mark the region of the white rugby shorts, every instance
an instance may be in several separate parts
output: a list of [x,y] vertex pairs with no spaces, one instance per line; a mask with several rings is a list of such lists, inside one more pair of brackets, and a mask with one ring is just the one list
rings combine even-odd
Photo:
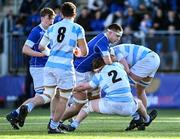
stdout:
[[105,98],[101,98],[99,101],[99,107],[100,113],[105,114],[117,114],[123,116],[130,116],[134,114],[136,112],[138,108],[138,104],[134,98],[131,102],[119,102],[109,101],[106,99]]
[[68,71],[60,69],[53,68],[47,67],[45,67],[44,74],[44,85],[47,86],[56,86],[61,89],[66,89],[64,90],[72,89],[74,87],[75,83],[75,73],[73,72]]
[[32,77],[33,80],[34,90],[41,88],[43,88],[44,78],[44,67],[30,67],[30,73]]
[[154,77],[154,76],[158,69],[160,64],[160,59],[158,55],[157,53],[156,55],[156,53],[152,51],[153,52],[148,53],[143,59],[139,60],[136,64],[132,66],[130,70],[131,70],[132,73],[140,77],[145,77],[149,76],[150,77]]

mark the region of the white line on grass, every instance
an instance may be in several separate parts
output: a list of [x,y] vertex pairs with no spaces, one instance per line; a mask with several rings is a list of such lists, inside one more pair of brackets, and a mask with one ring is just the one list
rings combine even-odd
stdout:
[[[169,121],[163,121],[165,120],[161,121],[163,120],[159,120],[157,121],[153,121],[154,124],[154,122],[157,123],[180,123],[180,121],[179,120]],[[35,123],[32,123],[28,122],[24,124],[28,125],[26,124],[31,125],[39,125],[39,124],[43,125],[47,125],[49,123],[44,122],[40,123],[33,122]],[[0,124],[1,125],[9,125],[9,123],[3,123],[5,122],[1,123]],[[121,121],[118,121],[118,123],[127,123],[130,121],[125,122]],[[93,122],[83,122],[83,124],[88,124]],[[112,123],[111,121],[110,123]],[[117,123],[116,121],[115,123]],[[107,122],[108,124],[108,121]],[[96,121],[96,123],[97,123],[97,122]]]

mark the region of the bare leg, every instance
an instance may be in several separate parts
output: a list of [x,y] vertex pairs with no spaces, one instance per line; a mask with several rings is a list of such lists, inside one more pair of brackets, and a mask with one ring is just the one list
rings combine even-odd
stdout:
[[72,104],[70,107],[66,108],[66,109],[61,119],[61,121],[64,121],[73,117],[78,114],[78,113],[84,104],[80,104],[76,103],[77,104]]
[[147,113],[146,109],[143,104],[141,100],[138,99],[138,112],[139,110],[141,117],[142,115],[144,119],[147,119],[149,117]]
[[55,122],[59,122],[59,121],[61,118],[66,108],[66,104],[68,100],[66,98],[62,97],[60,97],[58,102],[57,105],[59,107],[56,107],[53,119]]
[[139,76],[138,76],[131,72],[130,71],[129,75],[134,81],[138,82],[144,78]]
[[87,103],[82,107],[80,111],[76,117],[76,119],[70,124],[72,125],[67,125],[69,126],[65,129],[70,132],[71,132],[75,130],[83,120],[87,117],[90,112],[99,112],[99,99],[95,99],[97,100],[92,100]]
[[[142,86],[138,84],[137,87],[137,95],[140,100],[142,100],[143,105],[144,105],[146,109],[147,105],[147,98],[145,90],[146,87]],[[149,84],[152,80],[152,77],[148,77],[144,78],[141,80],[147,83],[149,82]]]
[[52,99],[50,105],[50,111],[51,117],[50,115],[51,119],[52,119],[54,115],[55,111],[57,105],[56,105],[58,102],[60,98],[60,95],[58,91],[57,90],[56,88],[55,90],[55,94]]
[[[147,97],[145,91],[145,87],[138,84],[136,85],[137,95],[140,100],[142,100],[143,105],[146,107],[147,107]],[[140,82],[141,80],[145,82],[149,82],[153,79],[150,77],[144,77],[146,78],[140,77],[136,75],[131,72],[130,72],[129,76],[136,82]]]
[[[90,112],[93,112],[91,111],[99,113],[100,112],[99,107],[99,99],[94,99],[96,100],[92,100],[87,103],[89,103],[87,106],[87,104],[83,106],[83,107],[78,114],[79,115],[77,115],[75,120],[80,123],[83,119],[85,119]],[[92,111],[90,109],[91,106],[92,110]]]
[[143,105],[146,107],[147,107],[147,97],[145,92],[145,88],[137,84],[136,88],[137,90],[137,97],[141,100],[142,100]]

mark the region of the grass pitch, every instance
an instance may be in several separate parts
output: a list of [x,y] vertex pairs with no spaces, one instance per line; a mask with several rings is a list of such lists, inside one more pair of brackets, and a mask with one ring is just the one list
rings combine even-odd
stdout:
[[130,131],[124,131],[131,119],[130,117],[123,117],[112,115],[91,114],[84,120],[80,126],[75,132],[67,133],[68,134],[51,135],[47,134],[47,124],[49,120],[49,110],[37,108],[33,112],[29,114],[26,120],[24,127],[19,130],[13,130],[8,122],[6,121],[5,116],[11,110],[4,109],[0,109],[0,139],[51,139],[107,139],[119,139],[117,138],[124,139],[122,138],[143,139],[147,138],[150,139],[157,139],[155,138],[164,139],[169,138],[173,139],[180,138],[180,110],[158,110],[158,116],[149,127],[147,127],[145,131],[136,131],[138,130]]

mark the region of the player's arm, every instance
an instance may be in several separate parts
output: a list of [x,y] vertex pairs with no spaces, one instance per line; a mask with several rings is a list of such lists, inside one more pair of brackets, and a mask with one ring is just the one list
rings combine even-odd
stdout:
[[104,59],[105,64],[112,64],[112,60],[110,56],[111,55],[106,55],[108,56],[103,56],[103,61]]
[[92,78],[92,80],[88,82],[84,83],[80,83],[79,85],[74,88],[74,91],[80,91],[78,92],[82,91],[94,89],[98,87],[99,85],[99,78],[98,74],[95,74]]
[[44,35],[40,42],[38,47],[39,49],[44,55],[49,56],[50,54],[50,49],[47,47],[49,43],[50,42],[48,37],[45,35]]
[[112,64],[112,62],[109,50],[109,46],[108,42],[102,39],[100,40],[102,41],[100,41],[96,44],[101,54],[101,56],[103,59],[105,63],[105,64],[110,65],[108,64]]
[[123,58],[119,61],[124,67],[124,68],[128,75],[130,72],[129,66],[125,58]]
[[79,51],[77,48],[77,51],[74,51],[77,52],[78,55],[75,54],[77,53],[74,53],[77,57],[83,56],[84,57],[88,55],[89,51],[88,46],[87,48],[87,43],[85,37],[85,33],[84,29],[80,26],[79,27],[79,32],[77,34],[78,38],[77,41],[77,45],[79,49]]
[[77,56],[84,56],[84,57],[88,55],[89,51],[88,46],[87,48],[87,43],[85,39],[86,38],[80,39],[77,41],[78,48],[80,49],[79,51],[77,48],[77,55],[75,51],[75,54]]
[[22,53],[29,56],[36,57],[44,57],[45,55],[37,51],[34,51],[34,50],[30,48],[31,47],[25,44],[22,49]]
[[88,82],[86,83],[82,83],[75,87],[74,90],[75,91],[79,92],[87,90],[93,89]]
[[118,62],[117,58],[113,55],[111,55],[111,58],[112,62]]

